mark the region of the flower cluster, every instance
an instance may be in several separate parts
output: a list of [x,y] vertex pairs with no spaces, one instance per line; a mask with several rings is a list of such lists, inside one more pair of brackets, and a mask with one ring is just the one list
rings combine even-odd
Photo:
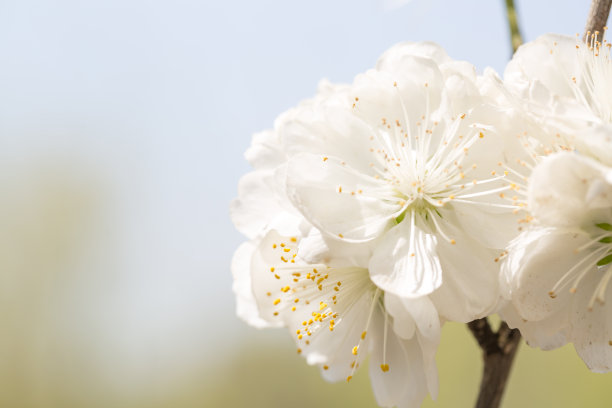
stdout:
[[400,43],[384,53],[373,69],[357,76],[351,84],[337,85],[322,81],[315,97],[279,116],[273,130],[256,134],[245,157],[255,169],[240,180],[238,196],[230,206],[234,224],[249,240],[236,251],[232,264],[238,316],[256,327],[287,327],[308,363],[319,366],[325,379],[349,381],[369,354],[370,374],[377,402],[382,406],[417,407],[428,393],[435,398],[438,388],[435,355],[444,321],[468,322],[497,312],[522,332],[531,345],[549,349],[571,342],[592,370],[609,371],[612,366],[612,309],[608,313],[605,300],[612,271],[612,65],[607,43],[582,44],[576,38],[548,35],[521,47],[506,69],[503,81],[492,69],[479,76],[472,65],[451,59],[439,46],[429,43]]

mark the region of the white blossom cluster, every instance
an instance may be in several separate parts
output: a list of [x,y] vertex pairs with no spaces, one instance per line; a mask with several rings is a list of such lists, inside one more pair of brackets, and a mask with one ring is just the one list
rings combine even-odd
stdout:
[[230,204],[233,223],[249,239],[236,250],[232,264],[238,316],[255,327],[287,327],[308,363],[319,366],[325,379],[349,381],[368,355],[374,395],[381,406],[418,407],[428,393],[435,399],[438,388],[435,355],[444,321],[467,322],[498,312],[533,345],[548,350],[571,342],[592,371],[605,372],[612,368],[612,310],[605,301],[612,272],[612,69],[608,42],[584,44],[574,37],[546,35],[521,47],[506,68],[503,80],[489,68],[481,77],[469,63],[453,60],[438,46],[431,43],[401,43],[386,51],[373,69],[357,76],[352,84],[340,85],[322,82],[315,97],[279,116],[273,129],[255,135],[246,157],[255,170],[240,179],[238,197]]

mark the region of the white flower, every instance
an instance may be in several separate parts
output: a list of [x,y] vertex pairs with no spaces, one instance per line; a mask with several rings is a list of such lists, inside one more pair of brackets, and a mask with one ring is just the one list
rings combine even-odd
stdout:
[[592,38],[588,45],[574,37],[552,34],[548,34],[520,47],[507,67],[505,73],[505,85],[515,95],[522,99],[525,108],[548,134],[564,140],[565,145],[577,149],[602,162],[612,166],[612,155],[605,147],[612,139],[612,62],[610,58],[610,44],[604,40],[603,44]]
[[442,315],[452,320],[467,321],[487,314],[495,306],[498,296],[496,255],[517,232],[516,201],[512,198],[518,186],[505,180],[508,165],[504,154],[509,125],[499,110],[488,105],[478,89],[476,76],[470,64],[453,61],[437,45],[403,43],[384,53],[375,69],[358,76],[350,88],[330,97],[335,103],[312,103],[307,115],[297,115],[280,130],[282,144],[302,152],[289,157],[287,174],[287,193],[294,205],[310,223],[327,235],[346,242],[367,242],[380,238],[368,267],[372,281],[385,291],[406,298],[418,298],[429,294]]
[[233,279],[232,289],[236,298],[236,312],[237,316],[250,325],[257,328],[273,327],[280,326],[280,322],[270,322],[261,318],[257,306],[252,290],[250,262],[255,248],[254,241],[249,241],[242,244],[235,252],[232,259],[231,268]]
[[[251,145],[245,154],[246,159],[255,170],[241,177],[238,187],[238,197],[230,203],[230,214],[233,222],[237,229],[250,239],[259,239],[270,230],[275,229],[287,235],[292,235],[298,231],[301,235],[305,235],[311,227],[288,200],[285,189],[286,179],[286,169],[288,158],[298,152],[289,145],[283,145],[280,134],[297,117],[303,117],[309,113],[313,104],[330,104],[328,95],[340,95],[347,86],[341,85],[335,85],[324,80],[319,83],[317,95],[313,98],[302,102],[297,106],[280,115],[275,122],[274,129],[256,133],[253,137]],[[310,148],[316,149],[320,144],[328,141],[312,139]]]
[[607,178],[611,169],[597,161],[576,153],[558,153],[545,159],[533,172],[530,182],[529,205],[534,218],[534,226],[521,235],[510,245],[508,257],[502,268],[502,285],[512,306],[504,311],[504,316],[512,326],[519,327],[530,345],[547,349],[573,342],[578,353],[592,371],[603,372],[612,370],[612,310],[608,283],[612,277],[612,186]]
[[278,147],[277,134],[273,131],[267,131],[254,135],[251,146],[245,155],[255,170],[241,178],[238,187],[239,197],[233,200],[230,206],[230,212],[232,220],[237,229],[250,239],[236,250],[232,259],[231,270],[233,278],[233,291],[236,297],[236,314],[243,320],[252,326],[260,328],[274,326],[279,326],[279,322],[268,322],[260,317],[252,291],[250,262],[254,249],[266,232],[273,228],[292,234],[305,234],[311,226],[293,209],[284,192],[284,183],[278,181],[284,177],[285,153]]
[[306,236],[312,227],[293,207],[286,195],[285,189],[286,167],[287,158],[292,153],[290,149],[284,149],[280,141],[278,129],[294,116],[305,110],[318,99],[323,99],[328,93],[341,91],[342,86],[333,85],[326,81],[321,81],[318,94],[316,98],[302,102],[299,106],[284,113],[276,120],[275,129],[254,134],[251,145],[245,154],[247,160],[255,170],[241,177],[238,187],[238,197],[230,203],[230,214],[235,227],[251,240],[244,243],[235,251],[232,261],[231,269],[233,277],[233,291],[236,297],[236,312],[239,317],[252,326],[260,328],[278,325],[279,321],[267,322],[260,317],[252,291],[250,262],[254,249],[266,233],[273,229],[285,234],[299,237]]
[[[302,241],[295,237],[285,237],[271,230],[261,241],[252,258],[251,281],[260,316],[274,325],[281,323],[287,326],[298,345],[298,352],[306,357],[308,362],[319,366],[324,377],[329,381],[350,380],[366,356],[370,353],[370,373],[377,402],[382,406],[419,407],[429,391],[434,398],[437,392],[437,376],[434,357],[440,334],[440,322],[435,308],[428,298],[405,300],[385,293],[371,282],[367,269],[360,265],[369,249],[364,245],[333,243],[331,248],[316,234]],[[306,262],[301,255],[303,248],[312,257],[326,262]]]

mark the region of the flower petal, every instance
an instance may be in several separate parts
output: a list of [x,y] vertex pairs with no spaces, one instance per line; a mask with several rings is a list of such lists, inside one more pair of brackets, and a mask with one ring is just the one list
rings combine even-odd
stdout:
[[[282,295],[281,288],[285,285],[286,275],[290,275],[293,269],[297,269],[301,265],[288,262],[291,257],[291,253],[297,253],[297,245],[274,230],[270,230],[261,240],[253,253],[250,266],[252,290],[261,318],[277,326],[283,326],[286,315],[290,313],[287,305],[281,301]],[[289,248],[289,252],[284,251]]]
[[280,214],[284,212],[284,210],[279,203],[275,185],[276,181],[275,172],[272,170],[259,170],[244,175],[240,180],[238,187],[238,191],[239,197],[233,200],[230,205],[230,213],[233,223],[240,232],[252,239],[263,233],[268,225]]
[[250,325],[258,328],[271,327],[270,323],[260,317],[257,305],[252,291],[251,280],[251,272],[250,267],[251,259],[255,246],[252,242],[245,242],[236,250],[232,259],[231,268],[233,279],[232,289],[236,297],[236,312],[239,317]]
[[450,61],[450,58],[442,47],[435,43],[431,42],[409,42],[407,41],[396,44],[382,54],[382,55],[377,62],[376,67],[377,70],[386,71],[394,71],[401,63],[402,59],[412,56],[421,57],[434,60],[438,64],[442,64]]
[[[444,87],[444,79],[438,65],[431,59],[415,56],[402,56],[397,64],[387,70],[371,70],[356,77],[354,83],[354,93],[359,99],[355,112],[366,124],[377,125],[386,120],[393,121],[398,120],[409,135],[418,135],[421,131],[418,124],[424,117],[433,122],[439,119],[440,114],[437,112],[443,99]],[[451,117],[454,112],[443,112]]]
[[408,299],[402,299],[402,302],[406,310],[412,317],[415,321],[419,332],[424,338],[433,343],[438,344],[440,340],[441,330],[440,321],[437,310],[429,297],[420,297],[422,298]]
[[486,249],[459,230],[448,223],[441,221],[446,234],[455,241],[449,242],[439,235],[438,239],[437,252],[439,256],[444,284],[430,296],[433,301],[440,315],[449,320],[463,322],[468,322],[493,312],[499,300],[498,275],[498,263],[494,262],[495,252]]
[[[381,406],[386,407],[412,408],[420,407],[429,389],[426,378],[423,374],[424,368],[423,356],[417,339],[403,340],[389,332],[385,345],[383,336],[378,336],[373,344],[373,350],[370,360],[370,374],[372,386],[377,403]],[[384,364],[388,364],[388,371],[384,372],[380,367]],[[384,327],[378,327],[377,331],[383,331]],[[385,357],[383,349],[387,352]]]
[[415,321],[410,314],[408,314],[402,302],[402,298],[389,293],[386,293],[384,297],[385,310],[393,317],[393,330],[401,339],[410,339],[414,337],[416,326]]
[[369,261],[371,257],[372,251],[375,246],[375,242],[357,243],[349,243],[328,237],[315,228],[312,228],[306,237],[301,240],[299,244],[299,252],[302,259],[308,263],[322,263],[330,267],[350,265],[367,269]]
[[[483,211],[483,205],[455,202],[451,206],[457,221],[465,233],[485,247],[493,249],[504,249],[512,239],[518,235],[520,224],[517,222],[519,217],[511,211]],[[448,211],[439,211],[444,214]]]
[[[312,365],[319,365],[323,368],[322,375],[328,381],[343,381],[356,370],[367,355],[369,341],[376,334],[369,330],[366,337],[362,339],[362,333],[366,330],[368,318],[372,305],[374,289],[359,297],[342,315],[334,326],[333,331],[329,329],[329,324],[323,323],[319,326],[315,324],[311,331],[312,335],[308,336],[303,324],[305,320],[312,319],[311,313],[303,313],[309,310],[303,307],[301,312],[299,308],[287,321],[289,329],[301,349],[301,353],[307,358],[307,362]],[[373,313],[373,320],[382,318],[380,311],[375,309]],[[298,329],[303,336],[302,341],[298,337]],[[356,346],[358,346],[357,350],[353,353]],[[315,300],[311,304],[319,302]]]
[[584,221],[589,209],[611,207],[612,203],[612,187],[605,180],[605,169],[595,161],[579,154],[562,152],[546,158],[541,164],[534,169],[530,180],[529,195],[530,200],[529,205],[534,216],[542,223],[553,226],[580,226]]
[[[596,289],[600,279],[590,279],[579,287],[580,293],[576,293],[571,309],[571,331],[569,336],[577,352],[592,372],[604,373],[612,371],[612,308],[609,302],[603,304],[595,303],[592,309],[589,308],[590,297]],[[611,296],[612,292],[608,286],[607,295]],[[596,273],[602,274],[602,271],[597,271]]]
[[522,336],[530,347],[539,348],[543,350],[551,350],[567,344],[568,315],[568,310],[562,309],[552,314],[543,320],[531,322],[521,318],[512,304],[506,306],[503,310],[499,312],[504,321],[512,328],[518,328]]
[[[591,279],[585,279],[579,288],[579,292],[572,296],[572,301],[570,318],[571,324],[570,332],[568,336],[569,340],[573,342],[577,353],[591,370],[597,373],[606,373],[612,371],[612,309],[609,302],[603,303],[597,302],[591,304],[591,295],[598,290],[598,285],[606,269],[591,272],[596,276],[591,276]],[[609,285],[606,291],[608,296],[612,294]]]
[[[388,312],[393,318],[393,325],[394,331],[401,339],[409,339],[413,337],[415,326],[418,328],[416,332],[424,362],[424,369],[430,394],[435,399],[438,389],[437,369],[435,363],[435,356],[440,340],[441,331],[440,320],[436,309],[432,301],[426,296],[420,298],[412,299],[401,298],[390,294],[385,294],[385,304]],[[412,334],[407,335],[410,328],[412,329]],[[388,305],[392,305],[391,309]]]
[[417,225],[412,214],[411,220],[405,219],[386,233],[374,253],[370,261],[370,275],[373,282],[379,287],[389,293],[408,298],[413,298],[429,294],[442,285],[442,272],[436,251],[437,238]]
[[245,153],[245,157],[250,164],[257,170],[274,168],[282,164],[286,159],[286,155],[281,148],[277,132],[271,130],[267,130],[253,135],[251,146],[250,146]]
[[391,220],[401,207],[399,202],[390,201],[393,197],[389,187],[368,176],[362,174],[347,165],[343,165],[339,159],[310,154],[301,154],[293,158],[289,164],[287,179],[287,191],[290,199],[308,221],[329,235],[355,241],[366,241],[376,238],[387,228]]
[[504,79],[513,89],[527,91],[534,80],[542,82],[545,87],[558,95],[572,97],[573,93],[569,81],[571,75],[577,71],[576,50],[577,41],[575,37],[553,34],[545,34],[535,40],[521,46],[508,64],[504,73]]
[[435,358],[439,344],[439,338],[435,341],[424,337],[420,331],[417,334],[417,339],[419,343],[424,364],[423,368],[428,388],[431,398],[435,400],[437,398],[439,385],[438,374]]
[[300,108],[291,120],[285,121],[279,128],[279,132],[282,138],[284,149],[290,157],[303,153],[309,153],[321,156],[339,157],[351,167],[367,175],[374,175],[370,164],[372,160],[371,153],[368,148],[371,144],[370,138],[373,130],[349,108],[353,102],[347,99],[344,103],[334,103],[331,107],[329,101],[322,103]]
[[[569,271],[584,258],[585,253],[575,251],[582,245],[589,241],[588,235],[579,231],[563,229],[539,228],[525,233],[518,237],[510,246],[508,258],[503,265],[502,274],[508,281],[511,292],[510,296],[514,306],[521,317],[530,321],[538,321],[549,317],[564,308],[568,307],[571,296],[568,286],[556,291],[552,299],[550,293],[565,273]],[[569,277],[572,281],[575,277]]]

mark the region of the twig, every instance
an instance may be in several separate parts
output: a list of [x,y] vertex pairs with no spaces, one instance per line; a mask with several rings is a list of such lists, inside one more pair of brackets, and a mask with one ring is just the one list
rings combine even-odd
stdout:
[[592,0],[590,9],[585,29],[585,33],[583,38],[585,41],[589,41],[589,35],[597,33],[597,40],[601,42],[603,40],[604,32],[604,28],[608,19],[609,14],[612,3],[612,0]]
[[514,0],[505,0],[506,7],[507,13],[507,17],[509,26],[511,41],[512,48],[514,53],[523,42],[519,27],[518,18],[514,4]]
[[486,318],[482,318],[468,323],[468,326],[472,332],[483,352],[484,368],[476,408],[497,408],[499,407],[514,359],[521,337],[520,332],[516,329],[510,329],[506,323],[502,322],[498,331],[493,332]]

